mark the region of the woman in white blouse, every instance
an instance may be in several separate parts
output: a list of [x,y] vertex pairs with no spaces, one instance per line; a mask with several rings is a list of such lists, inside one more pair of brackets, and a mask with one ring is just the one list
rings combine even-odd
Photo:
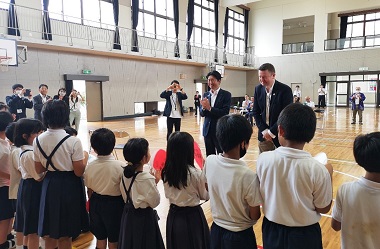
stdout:
[[166,234],[167,249],[173,249],[177,248],[186,249],[205,249],[210,247],[210,233],[204,213],[200,205],[200,200],[208,200],[209,196],[205,186],[204,178],[201,177],[201,170],[194,166],[194,139],[189,133],[183,132],[176,132],[170,135],[167,146],[167,155],[165,165],[162,171],[162,179],[164,183],[165,196],[170,200],[170,207],[167,219]]
[[74,89],[71,93],[69,97],[69,106],[70,110],[69,119],[70,125],[71,127],[74,120],[75,122],[75,128],[78,132],[79,130],[79,126],[81,118],[81,108],[82,100],[83,100],[79,92],[78,92]]

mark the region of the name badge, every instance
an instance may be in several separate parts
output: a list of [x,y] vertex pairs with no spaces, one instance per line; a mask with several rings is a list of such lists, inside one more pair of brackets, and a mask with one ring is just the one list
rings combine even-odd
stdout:
[[22,109],[17,109],[17,113],[20,114],[23,112]]

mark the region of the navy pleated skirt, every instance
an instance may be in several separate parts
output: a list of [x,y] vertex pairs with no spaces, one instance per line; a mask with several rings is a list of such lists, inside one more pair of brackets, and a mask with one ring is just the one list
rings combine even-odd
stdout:
[[89,221],[85,206],[86,199],[83,190],[83,185],[80,177],[76,176],[73,171],[48,171],[43,181],[40,205],[39,210],[39,219],[38,236],[48,236],[54,239],[58,239],[62,237],[74,237],[80,234],[83,229],[89,227]]
[[210,232],[204,213],[202,209],[199,205],[192,207],[179,207],[171,203],[167,219],[166,229],[166,233],[167,249],[175,249],[179,248],[184,249],[210,249]]
[[132,204],[127,203],[124,207],[121,223],[120,232],[119,238],[118,249],[165,249],[161,233],[158,225],[158,221],[156,212],[150,207],[142,209],[142,208],[135,209]]
[[41,195],[42,183],[37,181],[32,178],[27,179],[23,179],[18,191],[18,197],[16,215],[17,216],[16,221],[16,227],[19,232],[22,232],[25,236],[30,234],[34,234],[38,232],[39,213],[40,199]]

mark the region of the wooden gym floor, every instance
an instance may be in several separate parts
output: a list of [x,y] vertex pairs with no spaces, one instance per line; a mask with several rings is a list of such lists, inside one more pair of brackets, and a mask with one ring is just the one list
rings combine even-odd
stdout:
[[[335,199],[337,189],[342,183],[356,180],[356,179],[364,174],[364,170],[355,163],[352,151],[352,145],[354,140],[357,135],[375,131],[379,131],[379,113],[380,109],[372,108],[366,108],[363,114],[363,125],[351,125],[351,110],[348,108],[340,108],[328,107],[324,114],[317,114],[318,120],[316,133],[314,138],[310,143],[306,145],[305,150],[314,155],[320,152],[325,152],[334,169],[333,178],[333,195]],[[114,130],[124,130],[128,132],[131,137],[144,137],[149,141],[152,157],[157,149],[166,149],[166,117],[156,116],[154,117],[145,117],[105,122],[90,122],[86,125],[83,121],[78,135],[82,139],[84,148],[88,148],[88,130],[104,127]],[[199,117],[194,117],[194,113],[186,113],[181,125],[181,131],[185,131],[190,133],[198,143],[205,156],[205,151],[202,133],[202,119]],[[327,249],[335,249],[340,248],[340,233],[333,230],[330,226],[331,216],[330,213],[322,216],[320,223],[322,229],[323,247]],[[161,203],[157,208],[160,218],[159,224],[165,242],[166,234],[165,226],[169,203],[164,194],[162,181],[158,185],[161,195]],[[256,160],[258,156],[257,139],[257,129],[255,126],[247,154],[243,159],[249,166],[252,170],[256,171]],[[96,239],[89,233],[81,235],[78,239],[73,242],[73,246],[79,249],[95,248]],[[262,216],[254,227],[258,245],[262,245],[261,226],[263,214]],[[210,206],[209,201],[202,205],[209,225],[211,225],[212,221]],[[123,160],[121,149],[118,152],[119,159]],[[123,139],[117,139],[117,143],[124,143]]]

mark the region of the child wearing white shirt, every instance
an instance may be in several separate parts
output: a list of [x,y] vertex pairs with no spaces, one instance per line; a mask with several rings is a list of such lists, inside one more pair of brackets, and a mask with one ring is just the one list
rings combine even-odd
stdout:
[[165,165],[162,171],[162,179],[164,183],[165,196],[170,200],[170,208],[167,219],[166,228],[166,242],[167,249],[173,249],[177,248],[186,249],[208,249],[210,242],[210,233],[206,219],[203,210],[200,205],[200,200],[208,200],[209,196],[205,186],[205,179],[201,177],[202,171],[194,166],[194,139],[189,133],[183,132],[175,132],[170,135],[167,146],[167,153]]
[[257,248],[255,235],[252,227],[260,217],[260,210],[261,198],[259,190],[259,182],[257,176],[247,165],[244,161],[240,160],[246,153],[253,130],[248,121],[243,116],[234,114],[221,117],[218,121],[216,131],[216,136],[224,153],[217,155],[211,155],[207,157],[203,171],[203,175],[205,176],[210,197],[212,216],[214,221],[211,227],[211,239],[210,248],[213,249],[223,248],[228,249],[246,249]]
[[380,244],[380,218],[379,214],[380,206],[380,132],[374,132],[369,134],[359,136],[355,139],[353,149],[355,159],[359,166],[363,167],[366,171],[365,176],[354,182],[349,182],[342,185],[338,188],[335,204],[333,208],[331,225],[334,230],[341,231],[341,249],[371,248],[378,248]]
[[118,248],[160,249],[164,249],[164,244],[158,224],[158,220],[157,213],[152,209],[159,205],[160,201],[160,196],[156,185],[160,178],[160,170],[153,176],[147,172],[143,172],[143,166],[149,162],[150,158],[149,144],[147,140],[143,138],[131,138],[126,144],[123,149],[123,155],[128,164],[124,169],[120,188],[125,204],[121,221],[120,233],[119,237]]

